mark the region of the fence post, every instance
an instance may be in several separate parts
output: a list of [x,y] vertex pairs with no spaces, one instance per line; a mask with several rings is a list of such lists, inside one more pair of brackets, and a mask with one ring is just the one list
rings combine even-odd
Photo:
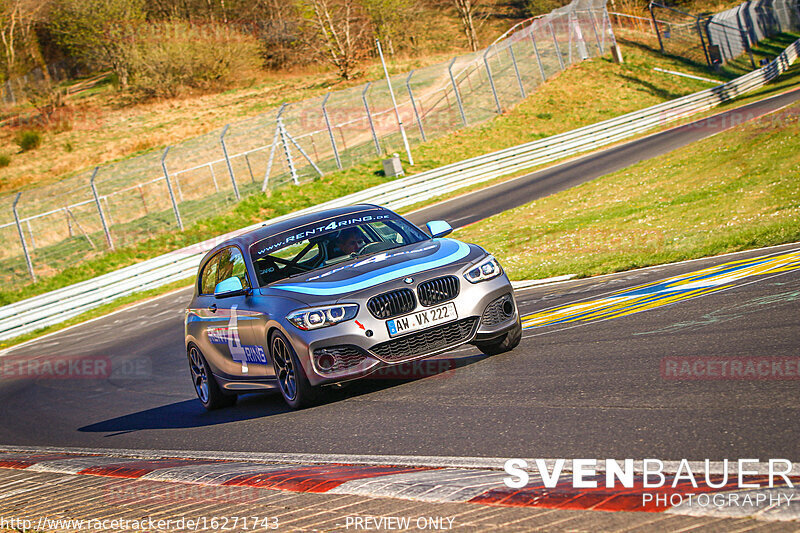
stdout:
[[219,188],[213,167],[213,163],[208,163],[208,165],[212,179],[212,181],[215,187],[215,192],[219,192]]
[[30,223],[30,218],[26,220],[26,224],[28,232],[30,237],[31,249],[34,250],[36,249],[36,246],[34,234],[32,227]]
[[379,39],[376,38],[376,44],[383,67],[388,89],[389,91],[399,129],[407,156],[408,157],[409,165],[413,166],[414,162],[401,116],[396,101],[384,57]]
[[90,184],[101,222],[105,235],[109,249],[114,250],[114,246],[102,206],[100,201],[95,183],[95,180],[99,167],[95,167],[90,180]]
[[588,9],[589,16],[592,27],[596,40],[597,45],[600,55],[604,55],[604,50],[603,45],[601,42],[599,32],[598,34],[596,22],[593,11],[590,9]]
[[499,101],[488,60],[488,54],[491,50],[493,46],[489,46],[486,50],[483,55],[483,59],[487,73],[497,110],[498,114],[502,114],[502,109]]
[[326,105],[331,93],[327,93],[322,102],[322,111],[327,130],[329,134],[329,137],[334,155],[337,167],[340,171],[343,168],[338,151],[334,136],[329,119],[328,113],[327,112]]
[[262,192],[266,192],[274,160],[274,157],[280,133],[281,127],[280,119],[283,112],[288,104],[284,103],[281,106],[276,116],[276,128],[271,147],[268,161],[261,190]]
[[365,109],[376,150],[376,154],[379,156],[381,155],[381,151],[379,141],[375,129],[366,95],[367,92],[372,82],[368,82],[364,87],[361,94],[363,104]]
[[559,45],[557,37],[553,26],[552,21],[548,21],[548,25],[554,44],[559,63],[561,71],[565,71],[565,66],[561,51]]
[[251,165],[249,158],[249,154],[245,152],[245,158],[249,173],[251,177],[251,183],[255,183],[255,180]]
[[412,70],[407,77],[405,81],[416,120],[421,136],[423,142],[427,141],[426,135],[418,112],[414,96],[412,90],[410,86],[410,80],[416,70]]
[[532,43],[536,57],[542,80],[542,82],[546,81],[547,77],[541,58],[536,41],[534,33],[534,25],[532,25],[530,35]]
[[605,44],[607,35],[607,30],[611,35],[611,46],[615,46],[615,39],[612,26],[608,12],[606,6],[603,9],[603,18],[602,37],[602,41],[605,48]]
[[[289,133],[285,128],[281,120],[280,126],[281,126],[282,139],[284,139],[284,144],[287,138],[295,147],[320,176],[323,176],[324,174],[309,156],[302,147]],[[297,178],[296,173],[293,173],[295,184],[299,185]],[[293,162],[290,157],[290,167],[293,168]]]
[[567,22],[568,30],[568,56],[567,63],[570,65],[574,64],[573,55],[573,36],[574,32],[573,17],[573,13],[571,10],[568,15],[568,24]]
[[465,127],[469,125],[468,124],[461,99],[457,84],[454,76],[452,72],[452,68],[457,58],[454,57],[448,66],[448,70],[452,85],[463,124]]
[[513,43],[509,39],[509,50],[520,91],[521,97],[523,98],[527,97],[525,91],[518,67],[513,48]]
[[240,200],[240,196],[234,173],[227,150],[224,138],[229,128],[229,124],[226,124],[222,132],[220,137],[220,141],[223,151],[227,166],[230,176],[232,182],[235,198],[237,202]]
[[757,68],[753,55],[750,44],[750,39],[749,34],[746,29],[742,28],[742,23],[740,17],[742,9],[741,8],[736,11],[736,15],[737,25],[739,29],[740,33],[740,38],[742,39],[743,45],[748,54],[751,65],[753,69]]
[[659,43],[661,53],[664,54],[665,52],[664,46],[659,26],[653,10],[653,2],[651,1],[648,6],[649,11],[651,16],[652,22],[655,28],[656,33]]
[[711,67],[712,65],[711,59],[703,35],[703,30],[700,21],[699,16],[696,21],[697,30],[700,37],[701,42],[703,49],[705,58],[708,66]]
[[169,194],[178,226],[182,232],[184,228],[174,193],[170,180],[165,161],[168,153],[170,149],[170,146],[167,146],[163,154],[161,159],[161,163]]
[[277,125],[280,138],[284,151],[291,177],[295,185],[299,185],[299,182],[288,142],[286,132],[281,117],[277,117]]
[[20,239],[27,266],[28,271],[31,278],[34,283],[37,281],[33,268],[31,259],[28,250],[23,231],[22,229],[17,211],[17,205],[22,193],[23,192],[18,192],[12,206],[12,210]]

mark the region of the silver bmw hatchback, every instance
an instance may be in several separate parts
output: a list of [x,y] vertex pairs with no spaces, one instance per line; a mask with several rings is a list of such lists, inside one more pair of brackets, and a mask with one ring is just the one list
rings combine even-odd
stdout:
[[268,225],[223,242],[210,251],[200,263],[194,294],[185,314],[185,340],[192,381],[200,401],[208,410],[233,405],[239,393],[278,389],[290,408],[302,408],[320,401],[327,386],[369,376],[382,368],[430,357],[471,342],[487,355],[506,352],[520,344],[521,324],[511,284],[497,260],[480,247],[445,237],[453,230],[445,221],[428,222],[428,235],[392,211],[373,205],[359,205],[319,212]]

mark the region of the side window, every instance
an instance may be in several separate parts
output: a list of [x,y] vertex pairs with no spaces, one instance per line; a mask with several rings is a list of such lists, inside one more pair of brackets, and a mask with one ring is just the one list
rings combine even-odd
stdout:
[[380,235],[384,241],[394,242],[400,244],[404,244],[402,236],[398,232],[397,230],[387,225],[382,222],[376,222],[371,224],[372,228],[376,230]]
[[201,290],[201,294],[213,294],[217,280],[217,271],[219,255],[218,253],[206,264],[201,274],[201,282],[200,286]]
[[238,277],[244,288],[249,288],[250,286],[247,276],[245,262],[242,254],[237,247],[229,247],[219,253],[219,261],[217,269],[217,275],[216,284],[230,277]]

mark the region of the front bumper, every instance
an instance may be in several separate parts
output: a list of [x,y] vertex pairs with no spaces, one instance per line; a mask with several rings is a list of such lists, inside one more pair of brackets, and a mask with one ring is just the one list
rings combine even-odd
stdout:
[[[361,305],[355,320],[313,331],[297,332],[291,331],[290,339],[312,385],[330,384],[365,377],[383,368],[433,356],[465,344],[499,337],[515,327],[518,320],[518,312],[511,285],[506,275],[502,274],[494,279],[472,284],[460,277],[460,291],[457,297],[449,301],[455,304],[458,317],[453,321],[390,338],[385,320],[374,318],[365,304],[374,292],[342,299],[342,303],[356,301]],[[453,273],[449,270],[429,271],[412,285],[406,284],[401,280],[386,286],[385,292],[400,288],[415,288],[419,283]],[[426,308],[417,303],[413,313]]]

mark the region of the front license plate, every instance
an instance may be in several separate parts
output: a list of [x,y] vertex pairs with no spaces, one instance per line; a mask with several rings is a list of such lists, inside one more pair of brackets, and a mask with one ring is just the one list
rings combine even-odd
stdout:
[[449,303],[443,305],[420,311],[399,318],[391,319],[386,322],[390,337],[448,322],[457,319],[456,309],[454,303]]

